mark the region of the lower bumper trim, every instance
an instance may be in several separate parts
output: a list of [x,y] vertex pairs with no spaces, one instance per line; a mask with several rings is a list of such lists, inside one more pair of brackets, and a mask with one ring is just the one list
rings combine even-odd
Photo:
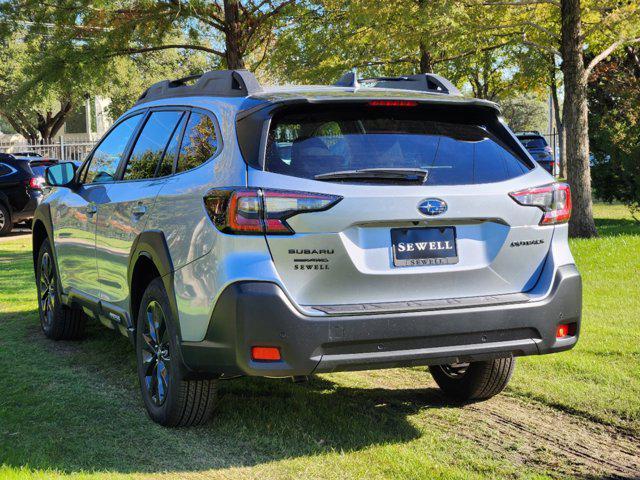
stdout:
[[[540,300],[514,303],[387,313],[364,313],[350,315],[314,317],[304,315],[295,308],[277,285],[265,282],[240,282],[228,286],[219,298],[204,342],[182,342],[184,361],[193,371],[227,375],[250,375],[282,377],[334,371],[450,363],[483,360],[488,358],[551,353],[572,348],[578,338],[581,313],[581,278],[574,264],[557,268],[548,294]],[[250,357],[250,348],[255,345],[280,347],[283,361],[278,362],[253,362]],[[576,323],[575,335],[560,339],[554,337],[558,323]]]

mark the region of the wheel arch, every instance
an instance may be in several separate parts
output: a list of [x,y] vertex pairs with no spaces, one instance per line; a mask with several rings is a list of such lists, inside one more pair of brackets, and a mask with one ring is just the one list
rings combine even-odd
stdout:
[[11,214],[12,212],[12,208],[7,195],[4,192],[0,191],[0,203],[8,209]]
[[40,248],[45,239],[49,238],[53,257],[55,262],[56,270],[59,277],[56,253],[53,238],[53,227],[51,217],[50,206],[45,203],[38,206],[34,214],[32,226],[32,251],[34,270],[37,268],[37,262]]
[[[174,271],[170,253],[164,233],[158,230],[141,232],[136,239],[130,254],[128,272],[129,298],[129,311],[131,318],[131,328],[135,331],[140,304],[145,291],[150,282],[157,277],[161,278],[169,299],[172,317],[176,320],[176,329],[180,340],[180,327],[179,316],[174,288]],[[135,335],[130,335],[131,340],[135,340]]]
[[7,196],[4,192],[0,191],[0,205],[4,207],[7,211],[9,216],[9,218],[7,219],[10,224],[12,223],[13,211],[11,204]]

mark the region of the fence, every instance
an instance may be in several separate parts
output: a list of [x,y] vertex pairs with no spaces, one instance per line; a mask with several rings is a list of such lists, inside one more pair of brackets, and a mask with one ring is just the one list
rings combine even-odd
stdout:
[[64,137],[60,137],[57,143],[44,144],[27,142],[28,143],[0,143],[0,152],[7,153],[19,153],[30,152],[37,153],[47,158],[56,159],[63,161],[81,161],[85,158],[95,145],[95,141],[75,142],[65,142]]

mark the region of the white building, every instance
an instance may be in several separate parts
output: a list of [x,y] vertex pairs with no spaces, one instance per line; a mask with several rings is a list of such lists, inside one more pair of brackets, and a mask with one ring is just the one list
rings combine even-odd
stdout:
[[[53,138],[54,143],[59,143],[61,136],[63,142],[67,143],[88,142],[93,142],[101,137],[111,125],[113,121],[108,115],[107,111],[111,99],[99,97],[90,97],[85,100],[84,108],[78,108],[68,116],[64,126],[60,130]],[[5,147],[2,149],[11,151],[13,146],[22,146],[28,143],[24,137],[13,132],[4,132],[0,131],[0,147]]]

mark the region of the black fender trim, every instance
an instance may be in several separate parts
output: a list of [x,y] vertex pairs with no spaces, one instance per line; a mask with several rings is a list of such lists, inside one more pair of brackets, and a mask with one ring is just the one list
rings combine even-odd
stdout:
[[4,205],[9,211],[10,214],[13,215],[13,209],[10,202],[9,203],[9,199],[7,196],[4,192],[0,191],[0,204]]
[[37,264],[39,253],[39,245],[36,245],[36,237],[35,235],[37,230],[36,225],[39,221],[44,227],[46,232],[46,236],[49,240],[52,254],[54,261],[58,287],[58,296],[61,303],[66,305],[68,299],[63,289],[58,266],[57,255],[53,234],[54,230],[51,215],[50,205],[46,203],[42,203],[35,209],[32,226],[32,251],[34,270],[34,277],[36,276]]
[[[168,296],[172,317],[176,319],[175,330],[177,337],[177,344],[181,345],[181,335],[178,309],[177,304],[174,287],[174,269],[165,235],[161,230],[148,230],[140,233],[134,242],[130,253],[127,277],[130,293],[132,289],[133,276],[136,264],[141,257],[145,257],[152,262],[159,273]],[[130,307],[129,305],[130,318],[128,328],[130,332],[129,338],[135,342],[135,333],[137,314],[139,312],[133,312],[131,302],[131,292],[129,296]],[[183,356],[179,352],[180,360]]]
[[34,229],[32,232],[32,248],[34,267],[35,269],[39,252],[34,240],[36,240],[34,235],[36,222],[41,222],[46,230],[47,237],[49,238],[52,248],[54,258],[56,261],[56,268],[57,266],[57,261],[54,242],[53,241],[53,226],[51,216],[50,205],[46,203],[43,203],[36,208],[33,219],[33,225]]

